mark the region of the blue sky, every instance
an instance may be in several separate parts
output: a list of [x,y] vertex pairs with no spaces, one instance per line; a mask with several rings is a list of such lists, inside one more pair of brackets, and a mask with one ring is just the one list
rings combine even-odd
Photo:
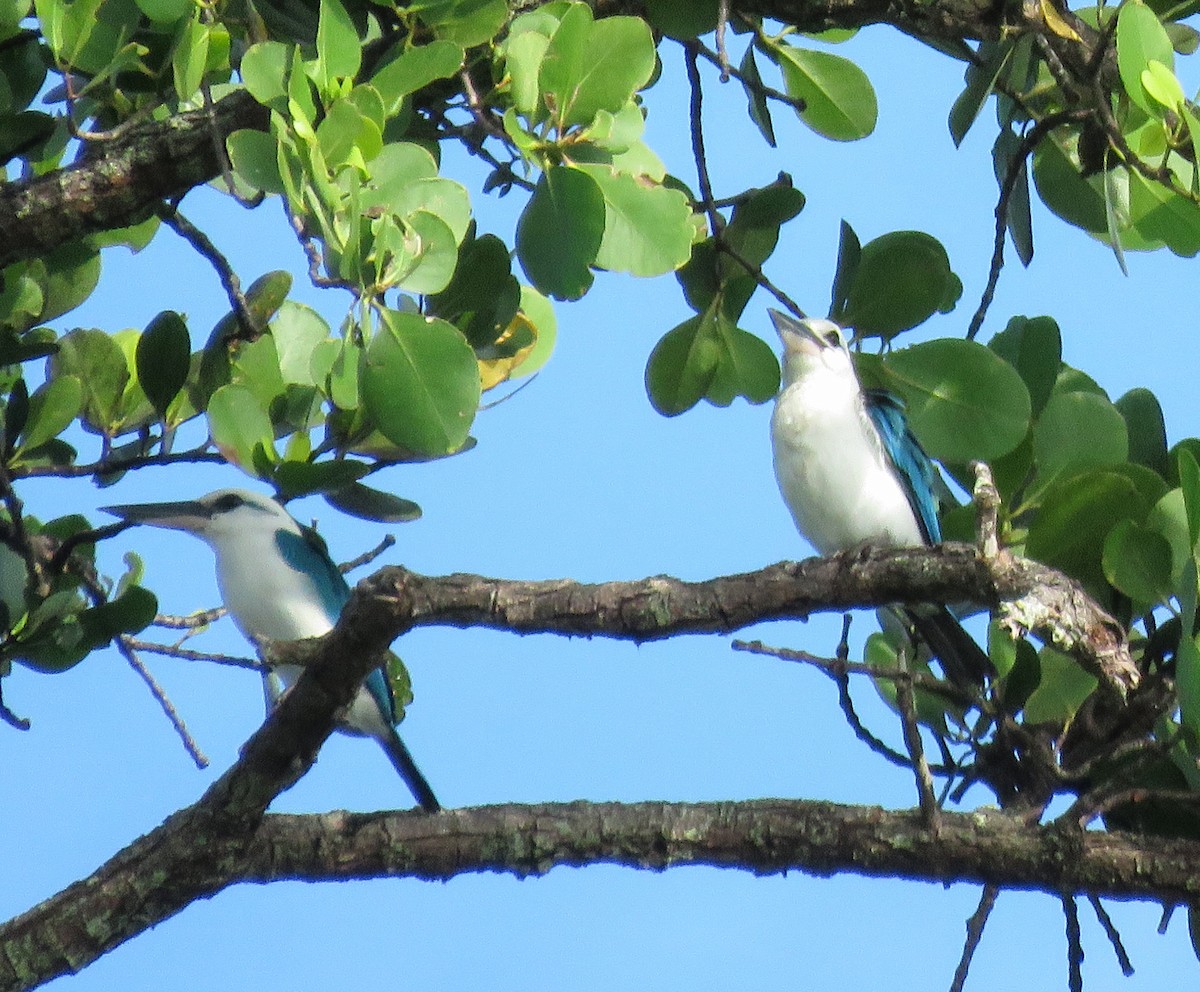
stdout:
[[[53,987],[74,990],[403,987],[447,989],[935,988],[948,986],[977,889],[795,874],[768,878],[691,867],[658,874],[598,866],[520,882],[507,877],[234,888],[198,904]],[[652,412],[641,385],[644,362],[657,337],[687,315],[673,278],[643,281],[602,273],[583,302],[558,307],[558,350],[533,385],[476,419],[477,449],[453,460],[387,471],[375,480],[424,506],[422,520],[394,528],[398,543],[385,558],[434,575],[458,570],[516,578],[625,579],[660,573],[699,579],[807,555],[774,488],[767,435],[768,407],[703,408],[669,421]],[[911,778],[869,754],[843,724],[832,685],[812,671],[729,651],[729,638],[690,637],[648,647],[480,632],[419,630],[396,645],[412,669],[416,695],[403,735],[446,805],[563,800],[695,800],[787,796],[906,807],[915,804]],[[166,659],[149,661],[213,765],[197,772],[139,680],[113,651],[54,679],[19,671],[5,683],[5,701],[35,724],[26,735],[0,726],[6,757],[0,799],[7,812],[0,850],[0,917],[10,917],[75,880],[204,790],[263,717],[256,675]],[[775,111],[781,151],[767,149],[745,118],[741,88],[705,71],[707,144],[717,196],[768,182],[785,169],[809,200],[768,267],[772,278],[811,313],[825,312],[842,217],[866,240],[892,229],[923,228],[943,241],[966,288],[958,309],[922,327],[921,336],[961,336],[984,286],[993,241],[992,108],[957,152],[944,126],[962,68],[889,29],[871,28],[842,49],[868,71],[880,96],[880,127],[867,141],[840,146],[811,135],[782,108]],[[1030,270],[1007,267],[983,334],[985,340],[1015,314],[1053,314],[1063,328],[1065,360],[1091,373],[1113,396],[1147,385],[1162,401],[1171,441],[1197,433],[1189,374],[1197,359],[1192,264],[1168,255],[1128,256],[1130,278],[1122,277],[1109,251],[1035,205],[1036,256]],[[211,270],[167,230],[140,257],[111,251],[96,296],[56,326],[142,327],[162,308],[186,310],[197,345],[228,306]],[[1065,988],[1064,926],[1057,899],[1013,892],[1000,898],[967,987]],[[304,286],[302,257],[273,203],[251,216],[209,190],[191,193],[182,208],[230,257],[245,282],[274,267],[297,272],[297,295],[336,323],[348,298]],[[1157,989],[1197,974],[1182,915],[1159,938],[1157,906],[1112,906],[1138,972],[1126,982],[1088,907],[1082,907],[1088,989]],[[406,791],[372,743],[336,736],[310,774],[275,804],[277,810],[375,809],[408,804]],[[20,494],[46,516],[118,502],[181,498],[248,481],[236,469],[204,467],[142,472],[103,492],[86,481],[26,483]],[[110,575],[127,549],[143,554],[163,609],[179,613],[216,604],[210,554],[186,535],[129,531],[104,549]],[[692,183],[680,54],[667,45],[665,78],[649,95],[649,139],[675,173]],[[300,519],[317,518],[335,556],[345,561],[377,543],[382,531],[310,499],[291,506]],[[510,239],[522,197],[475,197],[481,172],[455,155],[443,170],[471,187],[480,227]],[[756,627],[752,637],[829,654],[837,642],[838,618]],[[856,688],[861,714],[882,735],[899,740],[893,718],[866,683]],[[774,342],[762,296],[749,306],[742,325]],[[245,651],[233,626],[221,625],[203,642],[214,651]],[[854,625],[860,639],[874,622],[865,614]]]

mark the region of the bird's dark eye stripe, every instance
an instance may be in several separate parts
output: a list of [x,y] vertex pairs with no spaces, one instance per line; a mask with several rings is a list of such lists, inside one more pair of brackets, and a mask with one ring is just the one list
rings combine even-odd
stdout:
[[230,493],[222,496],[212,505],[215,511],[222,512],[234,509],[245,503],[237,493]]
[[834,346],[839,346],[841,343],[840,335],[837,331],[831,330],[826,333],[825,338],[828,344]]

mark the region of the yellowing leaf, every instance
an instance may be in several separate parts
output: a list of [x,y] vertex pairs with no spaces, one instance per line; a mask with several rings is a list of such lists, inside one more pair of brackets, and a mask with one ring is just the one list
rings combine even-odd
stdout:
[[503,332],[496,340],[494,346],[503,350],[505,345],[512,341],[515,335],[521,331],[526,331],[531,337],[531,341],[513,353],[494,358],[482,358],[478,359],[482,390],[487,391],[506,381],[512,377],[515,371],[530,355],[537,343],[538,337],[538,329],[530,319],[523,313],[518,312]]
[[1053,4],[1052,0],[1039,0],[1040,11],[1047,27],[1054,33],[1059,36],[1075,42],[1082,42],[1082,38],[1066,21]]

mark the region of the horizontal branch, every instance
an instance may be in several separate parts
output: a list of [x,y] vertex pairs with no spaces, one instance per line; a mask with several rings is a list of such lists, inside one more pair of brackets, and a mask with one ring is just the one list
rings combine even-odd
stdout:
[[1027,825],[1020,817],[993,811],[940,814],[937,832],[929,831],[919,810],[898,811],[809,800],[763,800],[692,804],[655,802],[504,805],[453,810],[431,817],[405,812],[268,815],[244,851],[238,881],[263,882],[290,880],[324,881],[406,876],[441,882],[462,874],[489,871],[525,877],[544,874],[554,867],[605,863],[656,870],[688,864],[740,869],[760,875],[798,870],[821,876],[847,873],[942,883],[968,882],[1052,893],[1087,893],[1098,897],[1192,903],[1200,896],[1200,842]]
[[[942,881],[975,880],[1005,886],[1067,888],[1107,895],[1194,899],[1200,886],[1200,846],[1026,829],[1005,818],[958,817],[934,839],[913,816],[808,803],[531,807],[500,807],[427,817],[419,813],[297,821],[263,815],[273,798],[304,774],[363,679],[397,635],[416,626],[437,624],[649,640],[685,633],[732,631],[761,620],[890,603],[947,602],[967,599],[1036,618],[1046,602],[1066,604],[1052,634],[1075,644],[1078,656],[1110,678],[1111,689],[1131,688],[1137,669],[1114,666],[1119,629],[1072,582],[1042,566],[1001,553],[986,560],[967,545],[944,545],[936,548],[853,552],[693,583],[662,576],[632,582],[508,581],[466,574],[431,579],[393,566],[359,583],[333,632],[320,639],[267,647],[269,654],[305,663],[306,673],[244,747],[238,761],[192,806],[179,812],[84,879],[0,927],[0,990],[28,988],[61,974],[78,970],[126,940],[235,881],[327,877],[337,863],[344,877],[394,872],[435,879],[466,871],[505,870],[527,875],[556,865],[608,861],[648,867],[701,862],[763,872],[800,868],[824,874],[845,870]],[[335,831],[333,848],[299,842],[289,847],[279,831]],[[359,850],[373,829],[380,838],[367,844],[373,868]],[[1180,859],[1192,859],[1186,873],[1173,872]]]
[[[204,108],[134,125],[116,140],[94,143],[89,156],[71,166],[37,177],[0,185],[0,269],[22,258],[39,257],[88,234],[130,226],[147,218],[160,200],[176,197],[220,175],[221,164],[217,151],[229,134],[240,128],[266,129],[268,112],[243,90],[216,101],[211,113]],[[883,23],[918,38],[942,42],[966,42],[1034,32],[1047,35],[1060,59],[1081,79],[1092,80],[1100,43],[1098,33],[1072,16],[1075,39],[1047,31],[1036,4],[1002,4],[985,0],[731,0],[731,13],[770,18],[809,33],[834,28],[855,29]],[[630,13],[644,15],[644,5],[630,0],[591,0],[598,14]],[[1117,87],[1111,56],[1100,60],[1102,85]],[[549,0],[515,0],[509,5],[513,14],[540,6]],[[444,97],[440,81],[433,88]]]
[[[690,583],[664,575],[635,581],[588,584],[568,580],[530,581],[503,580],[465,574],[429,578],[397,566],[383,569],[359,583],[349,610],[362,609],[355,622],[367,625],[389,642],[414,626],[479,626],[516,632],[611,637],[642,642],[689,633],[730,633],[764,620],[803,618],[815,613],[894,604],[970,603],[995,611],[1017,634],[1030,631],[1068,653],[1119,697],[1136,687],[1141,676],[1129,653],[1123,629],[1070,579],[1038,563],[1003,552],[987,560],[968,544],[948,544],[935,547],[885,550],[867,548],[827,557],[775,564],[757,571]],[[302,655],[289,648],[288,661],[303,663]]]
[[229,133],[242,128],[266,129],[269,114],[247,92],[236,92],[216,103],[211,113],[205,109],[185,112],[163,120],[137,124],[117,139],[102,143],[102,150],[71,165],[24,181],[0,184],[0,269],[20,259],[39,257],[87,235],[134,225],[148,218],[161,200],[177,197],[219,175],[222,167],[216,151]]

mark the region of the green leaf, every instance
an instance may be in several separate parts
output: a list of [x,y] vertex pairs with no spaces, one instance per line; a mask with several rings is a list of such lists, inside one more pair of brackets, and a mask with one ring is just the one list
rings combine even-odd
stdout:
[[13,455],[18,460],[21,452],[38,448],[64,431],[80,413],[83,402],[83,385],[75,375],[61,375],[50,380],[36,391],[29,399],[29,411],[21,430],[21,442]]
[[782,43],[774,48],[788,94],[805,103],[805,109],[797,112],[800,119],[817,133],[834,140],[846,141],[864,138],[873,131],[877,120],[877,100],[869,79],[858,66],[843,57],[820,51],[799,49]]
[[1128,457],[1130,461],[1150,468],[1165,479],[1169,473],[1167,440],[1164,417],[1159,402],[1152,392],[1143,388],[1136,388],[1129,391],[1113,404],[1125,420],[1128,431]]
[[153,21],[166,24],[175,23],[192,9],[192,0],[136,0],[138,8],[149,18]]
[[75,242],[53,251],[43,258],[47,273],[43,288],[44,306],[38,318],[39,322],[46,323],[72,310],[90,296],[98,282],[101,266],[100,254],[83,242]]
[[713,31],[718,23],[719,5],[718,0],[647,0],[645,7],[648,21],[654,29],[675,40],[690,40]]
[[1150,607],[1168,602],[1173,594],[1171,545],[1162,535],[1127,518],[1118,522],[1109,532],[1103,543],[1102,562],[1104,573],[1110,584],[1137,603]]
[[352,79],[357,75],[361,62],[361,47],[357,31],[345,8],[338,0],[320,0],[318,28],[316,38],[319,86],[323,93],[328,93],[334,79]]
[[539,291],[558,300],[579,299],[591,285],[593,277],[589,267],[595,262],[603,238],[605,222],[605,205],[603,193],[592,178],[581,170],[563,166],[553,166],[543,174],[518,223],[516,238],[517,255],[528,278]]
[[1200,649],[1194,637],[1185,634],[1180,640],[1176,655],[1176,680],[1180,709],[1180,719],[1183,726],[1189,730],[1193,736],[1200,735]]
[[226,147],[232,165],[239,178],[253,187],[268,193],[283,194],[286,190],[279,168],[279,145],[271,134],[251,129],[241,129],[229,135],[226,141]]
[[300,460],[283,460],[275,469],[271,479],[282,498],[289,499],[317,492],[335,491],[352,484],[368,472],[368,467],[365,463],[353,460],[340,459],[312,463]]
[[997,333],[989,343],[989,347],[1003,358],[1018,371],[1030,394],[1032,414],[1036,417],[1041,413],[1053,390],[1061,367],[1061,339],[1059,327],[1052,317],[1029,317],[1017,316],[1010,319],[1004,330]]
[[[1152,182],[1135,172],[1127,174],[1129,193],[1129,215],[1135,232],[1156,247],[1164,243],[1174,254],[1190,258],[1200,252],[1200,208],[1194,203],[1157,182]],[[1123,232],[1124,240],[1129,239]]]
[[349,485],[323,494],[328,503],[344,513],[363,519],[386,523],[408,522],[420,518],[422,512],[419,505],[409,500],[355,482]]
[[1169,37],[1155,13],[1142,0],[1130,0],[1122,4],[1118,13],[1116,33],[1118,71],[1123,85],[1130,98],[1135,104],[1152,117],[1160,116],[1162,108],[1145,89],[1142,73],[1153,61],[1171,71],[1174,65],[1174,54]]
[[237,466],[251,476],[260,476],[267,463],[276,461],[273,428],[269,417],[252,390],[242,384],[228,384],[217,389],[209,400],[207,411],[210,433],[215,444],[227,461]]
[[175,89],[180,100],[188,100],[199,90],[207,64],[210,34],[209,26],[201,20],[198,13],[184,23],[180,30],[177,44],[172,57],[172,64]]
[[1089,392],[1056,393],[1047,403],[1033,428],[1033,451],[1039,480],[1050,480],[1069,468],[1085,466],[1117,465],[1126,461],[1128,456],[1128,431],[1122,414],[1104,397]]
[[604,165],[579,165],[578,169],[591,177],[600,190],[605,202],[604,231],[594,264],[607,270],[628,272],[633,275],[650,277],[664,274],[682,266],[690,258],[694,230],[691,210],[687,197],[679,190],[644,183],[634,176],[617,172]]
[[1068,723],[1097,685],[1095,677],[1084,671],[1074,659],[1051,648],[1045,647],[1039,653],[1041,680],[1026,702],[1024,709],[1024,722],[1031,725],[1043,723],[1062,724]]
[[362,396],[371,419],[390,442],[422,455],[443,455],[457,450],[465,443],[479,403],[480,381],[475,355],[459,330],[445,321],[392,310],[382,310],[380,326],[368,348],[362,376]]
[[1200,539],[1200,463],[1192,452],[1185,448],[1178,451],[1177,458],[1179,480],[1185,504],[1189,536],[1189,546],[1193,548]]
[[269,324],[269,330],[275,346],[281,379],[284,384],[323,385],[323,380],[314,379],[312,367],[313,354],[321,343],[331,339],[331,331],[323,317],[306,305],[291,301],[284,301]]
[[540,66],[539,86],[560,131],[576,125],[587,125],[601,109],[615,114],[623,108],[650,79],[655,67],[655,49],[649,27],[640,17],[616,16],[594,21],[590,8],[583,4],[573,4],[568,8],[550,42]]
[[464,57],[463,47],[451,41],[435,39],[426,44],[404,49],[381,65],[371,77],[371,82],[382,98],[389,117],[396,114],[404,97],[420,90],[437,80],[449,78],[460,70]]
[[747,111],[750,118],[755,124],[770,147],[776,147],[776,140],[769,105],[763,89],[763,83],[754,54],[754,45],[748,45],[739,68],[743,87],[747,100]]
[[1005,219],[1006,227],[1022,264],[1028,266],[1032,260],[1034,252],[1027,161],[1022,154],[1021,141],[1011,129],[1005,127],[999,133],[993,147],[993,161],[995,174],[998,182],[1003,189],[1013,165],[1019,161],[1018,173],[1009,193]]
[[74,375],[83,384],[84,394],[82,415],[86,427],[97,433],[114,434],[120,422],[121,401],[131,376],[123,352],[114,339],[100,330],[79,328],[72,331],[59,340],[59,351],[50,358],[50,375],[55,378],[65,375]]
[[509,13],[505,0],[420,0],[407,5],[408,9],[417,11],[425,23],[431,27],[439,38],[450,40],[468,49],[488,42],[500,31],[508,19]]
[[645,377],[647,391],[654,408],[663,416],[675,416],[691,408],[703,397],[716,406],[727,406],[739,395],[756,404],[770,400],[779,389],[779,365],[772,348],[759,338],[738,328],[723,310],[713,307],[675,327],[659,341],[648,360]]
[[189,333],[182,317],[174,311],[162,311],[152,319],[138,340],[136,350],[136,366],[138,382],[157,413],[162,416],[183,386],[188,376],[191,359],[191,347]]
[[247,89],[259,103],[281,111],[286,109],[288,96],[287,85],[290,51],[287,46],[277,41],[264,41],[252,45],[243,55],[239,70]]
[[1078,579],[1101,604],[1111,603],[1112,598],[1102,566],[1103,539],[1116,523],[1126,519],[1142,520],[1150,507],[1131,480],[1116,472],[1101,468],[1072,475],[1050,486],[1043,496],[1039,512],[1029,526],[1025,554]]
[[860,241],[850,224],[843,219],[840,226],[839,245],[836,270],[831,291],[830,315],[832,319],[844,326],[844,315],[851,287],[854,281],[861,258],[862,252]]
[[906,400],[910,425],[932,457],[951,463],[965,463],[973,459],[990,460],[1012,451],[1024,439],[1030,423],[1030,396],[1017,371],[993,352],[977,342],[954,339],[939,339],[892,352],[883,359],[888,385]]
[[997,80],[1007,63],[1013,47],[1012,40],[997,41],[985,40],[980,43],[975,60],[970,63],[965,72],[965,88],[956,99],[949,114],[948,127],[956,148],[960,145],[993,91]]
[[668,332],[656,345],[648,359],[645,376],[646,390],[652,405],[662,416],[675,416],[692,408],[706,393],[716,373],[720,358],[714,311],[693,316]]
[[877,336],[889,338],[922,322],[935,313],[951,310],[962,292],[962,283],[951,270],[946,251],[939,241],[926,233],[917,231],[897,231],[880,236],[863,246],[841,318],[845,326],[853,326],[860,336]]

